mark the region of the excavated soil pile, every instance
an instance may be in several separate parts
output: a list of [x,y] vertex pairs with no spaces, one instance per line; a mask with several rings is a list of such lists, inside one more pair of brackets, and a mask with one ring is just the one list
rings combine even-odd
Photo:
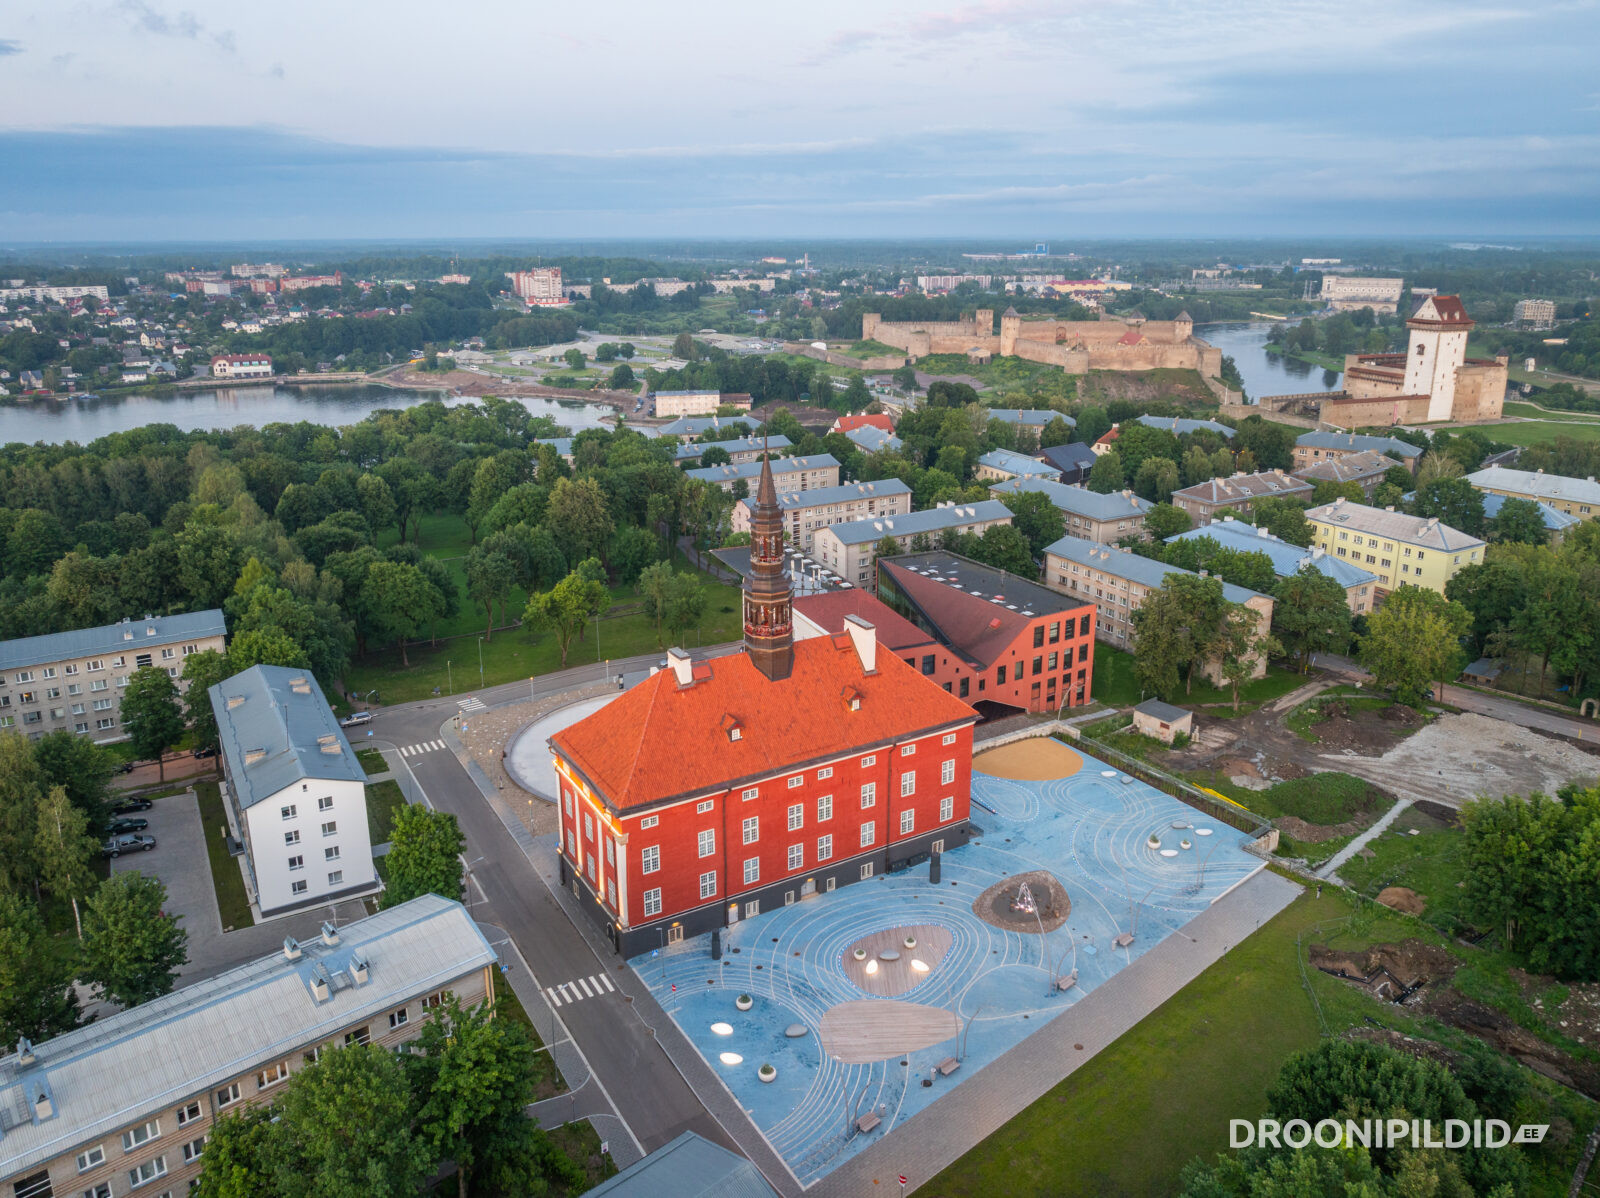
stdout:
[[1414,891],[1406,887],[1392,886],[1383,889],[1377,896],[1378,902],[1391,908],[1413,916],[1420,916],[1425,909],[1425,901]]

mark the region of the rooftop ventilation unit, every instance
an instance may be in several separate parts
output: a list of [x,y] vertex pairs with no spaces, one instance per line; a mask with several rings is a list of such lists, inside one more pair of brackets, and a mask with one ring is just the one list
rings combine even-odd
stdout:
[[264,759],[267,754],[264,748],[254,748],[246,751],[243,762],[247,765],[252,765]]
[[332,991],[331,981],[324,966],[319,963],[313,967],[309,983],[314,1000],[319,1004],[328,1000]]
[[25,1066],[35,1064],[36,1058],[31,1041],[26,1037],[20,1037],[17,1043],[16,1051],[19,1064]]
[[303,955],[302,947],[296,938],[292,936],[286,936],[283,941],[283,955],[286,960],[292,962],[300,960]]
[[324,921],[321,926],[321,938],[323,943],[328,946],[337,945],[340,941],[338,929],[329,921]]
[[362,952],[358,951],[352,954],[349,969],[350,976],[355,986],[361,986],[367,983],[369,975],[369,969],[367,960]]

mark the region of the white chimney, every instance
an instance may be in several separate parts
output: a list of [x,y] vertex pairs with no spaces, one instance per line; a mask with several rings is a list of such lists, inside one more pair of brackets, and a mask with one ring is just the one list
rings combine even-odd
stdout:
[[285,936],[283,943],[283,953],[286,960],[291,962],[300,960],[302,956],[302,950],[298,941],[292,936]]
[[36,1122],[45,1122],[53,1117],[53,1105],[48,1095],[42,1091],[38,1091],[34,1104],[35,1118]]
[[877,643],[875,625],[858,616],[853,614],[845,617],[844,630],[849,636],[861,662],[863,672],[867,674],[875,673],[875,667]]
[[328,946],[338,945],[340,939],[338,931],[334,924],[329,921],[324,921],[321,926],[321,938],[324,944]]
[[673,671],[678,685],[682,687],[691,685],[693,680],[693,672],[692,660],[685,650],[676,647],[668,650],[667,655],[667,661],[669,668]]
[[368,964],[364,955],[359,952],[352,955],[349,971],[353,983],[357,986],[365,985],[368,980]]

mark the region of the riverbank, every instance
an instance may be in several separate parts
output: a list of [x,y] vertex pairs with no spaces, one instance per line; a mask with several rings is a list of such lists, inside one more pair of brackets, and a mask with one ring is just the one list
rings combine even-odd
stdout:
[[1316,351],[1299,349],[1288,349],[1282,346],[1268,343],[1263,350],[1266,354],[1301,362],[1311,366],[1320,367],[1326,370],[1342,372],[1345,364],[1343,357],[1336,357]]

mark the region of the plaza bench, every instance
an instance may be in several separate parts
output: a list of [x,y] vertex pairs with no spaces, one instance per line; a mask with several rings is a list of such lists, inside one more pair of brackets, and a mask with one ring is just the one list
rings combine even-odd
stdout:
[[960,1063],[955,1057],[947,1057],[936,1066],[939,1073],[946,1076],[950,1075],[960,1067]]
[[871,1131],[881,1123],[881,1118],[876,1113],[870,1112],[859,1117],[856,1121],[856,1130],[860,1133],[866,1133]]

